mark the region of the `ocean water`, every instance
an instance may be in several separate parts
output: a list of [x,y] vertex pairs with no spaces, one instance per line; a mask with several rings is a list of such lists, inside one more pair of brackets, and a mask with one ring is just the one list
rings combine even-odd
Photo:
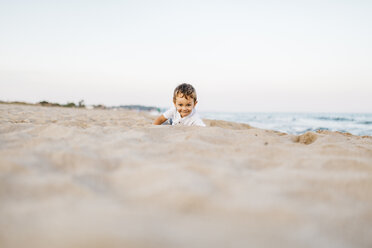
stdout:
[[310,131],[324,130],[346,132],[356,135],[367,135],[372,136],[372,113],[237,113],[215,112],[199,112],[199,115],[203,118],[219,120],[233,121],[234,122],[245,123],[258,128],[274,130],[291,134],[301,134]]

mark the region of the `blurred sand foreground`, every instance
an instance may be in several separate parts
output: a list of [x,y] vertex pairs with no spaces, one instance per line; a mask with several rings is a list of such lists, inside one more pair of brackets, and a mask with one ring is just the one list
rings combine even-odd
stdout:
[[11,105],[0,104],[0,247],[177,247],[328,247],[372,247],[372,138],[330,132],[308,133],[299,137],[253,128],[243,124],[205,120],[208,127],[153,126],[151,122],[154,117],[148,114],[119,110],[94,110]]

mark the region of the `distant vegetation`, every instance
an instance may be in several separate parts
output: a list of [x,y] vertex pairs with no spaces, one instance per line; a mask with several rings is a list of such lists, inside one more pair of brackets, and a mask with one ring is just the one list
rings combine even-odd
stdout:
[[62,107],[79,108],[84,108],[86,107],[84,103],[84,100],[80,100],[78,104],[76,104],[72,102],[68,102],[67,104],[51,103],[50,103],[46,101],[42,101],[37,104],[37,105],[53,107]]
[[[54,103],[50,102],[44,100],[34,104],[32,103],[23,102],[17,101],[1,101],[0,99],[0,104],[7,104],[28,105],[44,106],[49,107],[57,107],[78,108],[87,108],[83,100],[79,101],[76,105],[74,102],[69,102],[65,104]],[[159,112],[163,111],[160,108],[151,106],[135,105],[124,105],[108,107],[104,105],[100,104],[98,105],[87,106],[90,108],[99,109],[125,109],[143,111],[155,111]]]
[[34,103],[30,103],[18,101],[0,101],[0,104],[7,104],[26,105],[38,105],[52,107],[68,107],[81,108],[85,108],[84,100],[80,100],[78,104],[72,103],[74,102],[69,102],[66,104],[53,103],[46,101],[41,101],[35,104]]
[[33,104],[24,102],[14,101],[12,102],[0,101],[0,104],[10,104],[25,105],[35,105]]

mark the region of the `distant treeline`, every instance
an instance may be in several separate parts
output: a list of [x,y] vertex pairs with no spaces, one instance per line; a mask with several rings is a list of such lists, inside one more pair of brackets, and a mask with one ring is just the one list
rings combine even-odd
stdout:
[[16,101],[8,102],[10,101],[1,101],[0,99],[0,104],[10,104],[25,105],[36,105],[34,104],[24,102]]
[[[41,101],[35,104],[31,103],[24,102],[18,101],[13,101],[9,102],[0,100],[0,104],[7,104],[28,105],[35,105],[39,106],[56,107],[80,108],[87,108],[83,100],[79,101],[76,105],[74,102],[69,102],[65,104],[54,103],[46,101]],[[136,105],[124,105],[108,107],[104,105],[100,104],[99,105],[95,105],[89,106],[88,107],[96,109],[116,109],[120,108],[125,109],[143,111],[154,111],[161,112],[161,109],[157,107],[148,106]]]
[[38,103],[38,104],[42,106],[58,107],[62,107],[79,108],[84,108],[86,107],[84,103],[84,100],[82,100],[77,103],[79,104],[76,104],[72,102],[68,102],[67,104],[51,103],[50,103],[46,101],[42,101]]
[[30,103],[18,101],[1,101],[0,99],[0,104],[7,104],[26,105],[38,105],[52,107],[61,107],[80,108],[85,108],[84,100],[79,101],[78,104],[72,103],[74,102],[69,102],[66,104],[53,103],[46,101],[41,101],[37,103]]

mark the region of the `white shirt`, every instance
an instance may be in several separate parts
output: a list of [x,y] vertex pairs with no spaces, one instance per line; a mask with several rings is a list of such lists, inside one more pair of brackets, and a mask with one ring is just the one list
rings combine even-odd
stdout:
[[196,112],[196,111],[194,108],[190,114],[183,118],[181,116],[174,106],[165,112],[164,111],[163,116],[167,119],[172,119],[172,125],[177,125],[196,126],[201,126],[205,127],[206,126],[202,120]]

